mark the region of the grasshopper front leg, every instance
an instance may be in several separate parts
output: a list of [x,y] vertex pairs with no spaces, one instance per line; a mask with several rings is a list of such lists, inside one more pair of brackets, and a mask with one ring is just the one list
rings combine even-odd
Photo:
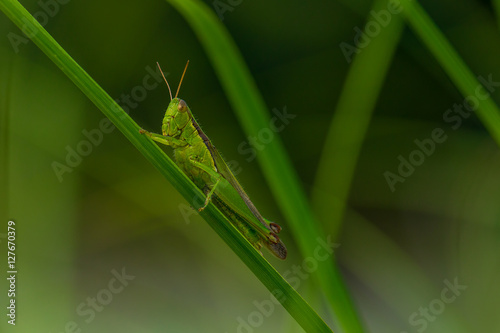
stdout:
[[203,206],[198,209],[200,212],[205,209],[211,199],[212,196],[215,191],[216,188],[219,184],[222,177],[222,175],[218,173],[206,165],[197,161],[192,158],[190,158],[190,162],[195,166],[206,172],[208,174],[215,180],[215,183],[210,190],[206,195],[206,199]]
[[178,139],[172,137],[150,132],[143,129],[140,129],[138,133],[143,134],[147,136],[153,140],[162,144],[174,147],[181,147],[186,145],[187,143]]

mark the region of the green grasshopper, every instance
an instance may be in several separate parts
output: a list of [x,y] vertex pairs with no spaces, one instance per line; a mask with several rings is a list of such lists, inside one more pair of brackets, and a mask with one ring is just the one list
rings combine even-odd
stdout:
[[202,211],[211,201],[225,216],[245,237],[259,252],[263,245],[278,258],[285,259],[287,255],[286,247],[277,235],[281,229],[279,225],[263,218],[233,174],[217,150],[199,126],[186,102],[177,96],[188,65],[188,61],[183,73],[174,98],[173,99],[170,87],[158,63],[158,66],[168,87],[170,95],[170,102],[165,113],[162,124],[162,134],[151,133],[143,129],[139,132],[155,141],[173,147],[176,163],[182,170],[206,196],[204,204],[198,211]]

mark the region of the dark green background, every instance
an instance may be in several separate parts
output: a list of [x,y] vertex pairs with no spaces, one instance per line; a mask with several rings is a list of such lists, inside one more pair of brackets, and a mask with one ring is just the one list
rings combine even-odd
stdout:
[[[86,138],[82,132],[97,129],[104,116],[32,42],[12,47],[8,35],[24,36],[2,13],[0,20],[0,83],[2,134],[1,234],[6,232],[8,219],[14,219],[17,229],[18,291],[18,326],[5,325],[4,309],[1,314],[3,331],[63,333],[68,322],[74,321],[83,332],[236,332],[240,317],[247,322],[259,303],[269,299],[269,293],[199,216],[191,215],[187,221],[182,214],[188,204],[117,130],[103,134],[102,141],[60,180],[53,171],[53,162],[66,164],[67,147],[74,149]],[[381,91],[355,172],[344,226],[336,253],[356,305],[368,332],[416,332],[422,325],[412,325],[408,317],[441,297],[445,279],[468,287],[426,326],[425,332],[492,332],[499,331],[498,308],[500,188],[499,149],[475,115],[468,117],[456,131],[443,120],[443,113],[464,99],[422,43],[406,27]],[[182,17],[164,1],[72,1],[60,6],[56,14],[49,16],[45,27],[61,45],[113,98],[132,93],[159,60],[174,91],[187,59],[191,62],[179,95],[186,100],[202,126],[227,160],[237,160],[242,171],[238,177],[263,214],[283,226],[283,239],[289,250],[289,258],[282,263],[265,254],[283,275],[302,261],[256,162],[239,153],[238,146],[247,139],[236,120],[214,72],[198,40]],[[363,28],[372,3],[360,1],[243,1],[225,14],[223,22],[239,48],[270,110],[286,110],[296,116],[279,134],[307,193],[314,191],[315,175],[323,145],[349,65],[339,46],[342,42],[353,44],[354,27]],[[422,4],[477,77],[491,75],[494,81],[500,81],[499,23],[490,1],[421,1]],[[443,128],[448,138],[392,193],[383,175],[385,171],[397,172],[399,155],[406,157],[417,148],[414,141],[429,138],[435,128]],[[140,126],[159,133],[163,114],[169,100],[167,86],[158,83],[129,113]],[[81,303],[107,289],[114,271],[123,271],[135,278],[92,318],[75,312]],[[280,306],[276,305],[254,332],[301,332],[300,328]],[[331,323],[309,277],[302,279],[298,291]],[[36,1],[21,1],[32,14],[43,10]],[[491,98],[499,103],[500,92],[494,91]],[[2,281],[2,306],[7,287]],[[7,257],[2,254],[2,272]]]

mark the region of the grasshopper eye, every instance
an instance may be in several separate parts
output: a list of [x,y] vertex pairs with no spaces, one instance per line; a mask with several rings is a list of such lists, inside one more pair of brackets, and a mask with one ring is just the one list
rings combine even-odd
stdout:
[[181,99],[178,104],[178,111],[181,112],[186,112],[187,110],[187,105],[185,101]]

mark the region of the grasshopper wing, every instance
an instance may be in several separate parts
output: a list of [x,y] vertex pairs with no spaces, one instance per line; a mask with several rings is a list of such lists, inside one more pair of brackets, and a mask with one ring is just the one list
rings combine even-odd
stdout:
[[275,244],[281,242],[276,234],[282,229],[278,224],[272,222],[268,224],[254,205],[225,162],[218,151],[200,128],[193,116],[192,121],[196,128],[200,137],[202,137],[204,142],[208,149],[213,159],[218,172],[226,179],[237,192],[253,215],[263,225],[253,225],[260,231],[261,234]]
[[220,173],[232,186],[238,193],[245,203],[248,208],[254,216],[258,219],[261,224],[265,227],[267,235],[264,235],[273,243],[279,243],[279,238],[275,235],[281,229],[278,225],[274,223],[268,224],[257,209],[244,190],[225,162],[216,148],[210,143],[207,146],[212,155],[215,162],[216,167]]

